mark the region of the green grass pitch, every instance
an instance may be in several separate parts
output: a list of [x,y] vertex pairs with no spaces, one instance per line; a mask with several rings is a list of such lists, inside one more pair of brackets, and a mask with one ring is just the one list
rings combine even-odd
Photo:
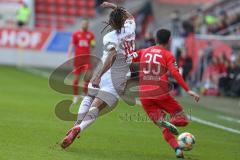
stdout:
[[[71,96],[61,94],[54,91],[49,87],[47,79],[39,76],[30,74],[12,67],[6,67],[0,66],[0,124],[0,160],[95,160],[171,160],[175,159],[175,155],[173,151],[166,143],[163,139],[160,130],[150,122],[145,122],[129,121],[123,118],[125,113],[132,114],[145,114],[140,106],[131,107],[121,102],[115,110],[106,116],[100,117],[95,124],[88,128],[74,144],[68,150],[61,150],[55,143],[62,139],[68,129],[72,126],[73,122],[67,122],[59,120],[56,116],[54,110],[57,103],[64,99],[70,99]],[[194,150],[185,153],[186,160],[238,160],[240,156],[240,135],[194,122],[191,122],[188,126],[180,131],[187,131],[194,134],[196,138],[196,144]],[[239,123],[225,121],[215,118],[216,113],[206,109],[202,109],[201,106],[183,102],[185,106],[192,108],[194,115],[235,129],[240,129]],[[73,110],[77,111],[77,105]]]

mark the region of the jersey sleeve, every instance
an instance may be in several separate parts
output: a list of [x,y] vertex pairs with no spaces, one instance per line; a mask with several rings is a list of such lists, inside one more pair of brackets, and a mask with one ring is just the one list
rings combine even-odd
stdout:
[[167,58],[167,67],[171,74],[178,83],[186,92],[190,90],[188,85],[187,85],[179,71],[179,69],[177,65],[176,61],[174,57],[171,53],[167,54],[170,56],[168,57]]
[[107,34],[108,35],[104,36],[103,40],[104,50],[105,51],[107,52],[114,48],[117,49],[117,40],[113,37],[115,36],[111,36]]

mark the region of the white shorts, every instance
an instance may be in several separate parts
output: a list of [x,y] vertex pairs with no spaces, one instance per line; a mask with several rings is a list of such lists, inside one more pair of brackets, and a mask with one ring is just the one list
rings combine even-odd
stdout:
[[88,94],[91,96],[97,97],[104,101],[106,103],[111,107],[115,105],[117,102],[119,98],[119,96],[114,86],[112,81],[111,72],[107,71],[101,78],[101,80],[100,85],[99,83],[100,88],[94,88],[91,83],[89,83],[88,88]]

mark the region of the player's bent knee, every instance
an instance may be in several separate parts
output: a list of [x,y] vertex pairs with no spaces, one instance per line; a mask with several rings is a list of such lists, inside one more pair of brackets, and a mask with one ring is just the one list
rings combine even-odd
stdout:
[[184,113],[179,113],[181,114],[177,114],[173,116],[172,117],[170,121],[170,122],[176,126],[181,127],[187,126],[189,122],[187,115]]
[[99,111],[103,110],[107,105],[104,101],[100,99],[95,97],[95,98],[92,103],[91,107],[95,107],[99,109]]

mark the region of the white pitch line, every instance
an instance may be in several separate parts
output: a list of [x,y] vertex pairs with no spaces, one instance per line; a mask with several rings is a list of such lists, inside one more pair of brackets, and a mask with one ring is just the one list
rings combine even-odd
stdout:
[[219,124],[204,120],[193,116],[191,116],[191,120],[192,120],[201,124],[202,124],[216,128],[220,129],[233,133],[240,134],[240,131],[235,129],[224,126]]
[[216,117],[220,118],[218,119],[222,119],[227,121],[236,123],[240,123],[240,119],[238,119],[226,116],[220,115]]

